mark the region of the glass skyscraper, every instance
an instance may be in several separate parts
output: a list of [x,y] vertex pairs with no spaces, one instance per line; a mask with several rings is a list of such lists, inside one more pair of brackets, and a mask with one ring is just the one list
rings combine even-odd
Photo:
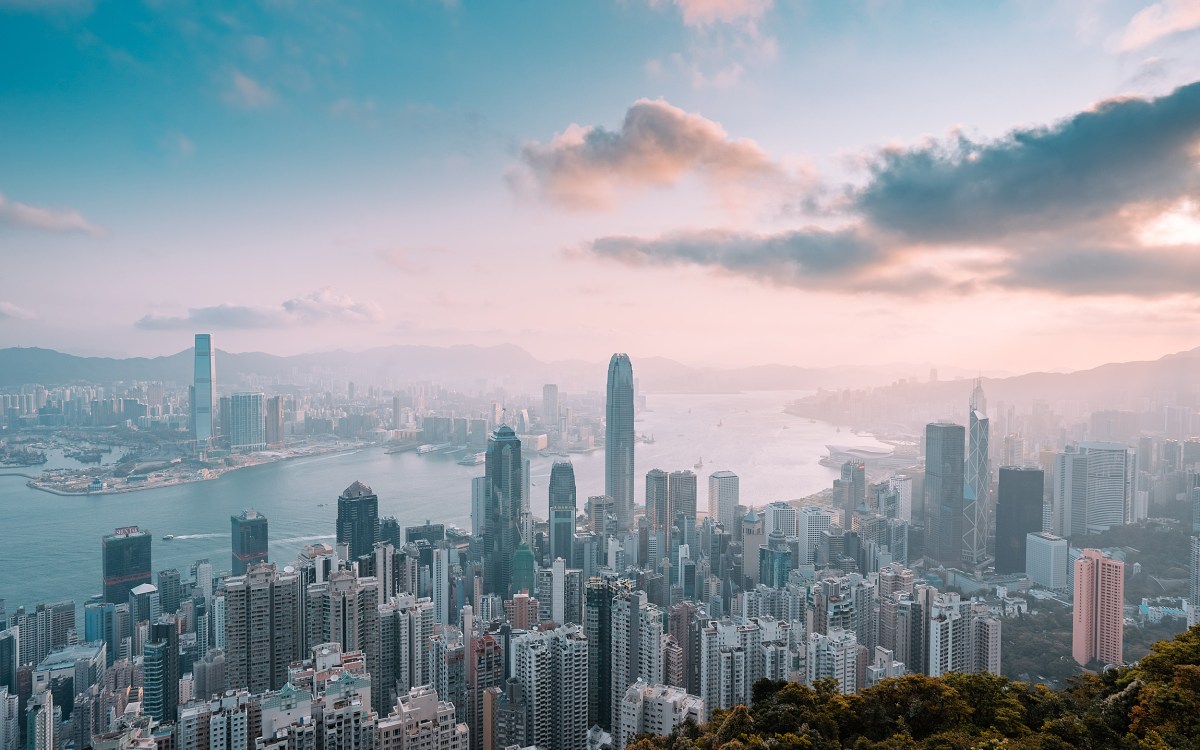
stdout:
[[245,510],[242,514],[231,516],[232,555],[231,568],[233,575],[243,575],[251,564],[268,561],[268,519],[254,510]]
[[963,559],[965,429],[962,425],[947,423],[931,423],[926,426],[925,501],[927,519],[926,556],[946,565],[958,565]]
[[632,367],[627,354],[613,354],[609,364],[607,381],[605,465],[605,494],[613,499],[616,515],[620,528],[625,529],[632,527],[634,488],[634,454],[635,444],[634,421],[634,393]]
[[974,564],[982,562],[986,556],[992,505],[990,485],[989,444],[989,420],[986,414],[986,400],[980,380],[976,380],[970,401],[968,454],[965,469],[965,485],[963,533],[963,561]]
[[353,561],[363,556],[372,554],[375,542],[379,539],[378,498],[371,488],[359,481],[355,481],[338,498],[336,541],[338,545],[349,545],[349,559]]
[[556,461],[552,467],[549,482],[549,524],[550,538],[549,563],[560,557],[570,565],[573,559],[572,548],[577,510],[577,491],[573,466],[570,461]]
[[211,446],[215,432],[214,426],[215,356],[212,346],[210,334],[196,334],[194,348],[194,384],[192,396],[191,413],[193,437],[199,450]]
[[513,429],[505,425],[497,428],[489,438],[485,461],[486,493],[483,538],[484,592],[507,597],[511,588],[514,556],[520,541],[520,517],[523,506],[522,497],[525,484],[523,479],[524,465],[521,454],[521,443]]
[[996,513],[995,569],[997,574],[1026,573],[1027,535],[1041,531],[1043,502],[1044,474],[1040,468],[1006,466],[999,469],[998,499]]
[[151,533],[132,526],[116,529],[112,535],[107,535],[102,538],[103,595],[105,602],[116,604],[126,603],[133,588],[151,582]]

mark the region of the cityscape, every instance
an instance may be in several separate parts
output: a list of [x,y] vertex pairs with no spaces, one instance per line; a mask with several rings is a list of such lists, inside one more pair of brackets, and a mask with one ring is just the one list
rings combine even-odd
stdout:
[[0,750],[1200,750],[1200,0],[1120,0],[975,3],[897,0],[360,0],[0,0],[0,532]]

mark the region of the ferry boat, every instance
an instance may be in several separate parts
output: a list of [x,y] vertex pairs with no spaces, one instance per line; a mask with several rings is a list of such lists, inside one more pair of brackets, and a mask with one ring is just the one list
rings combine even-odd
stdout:
[[478,452],[464,457],[457,462],[459,465],[468,466],[473,466],[483,464],[486,459],[486,452]]
[[425,455],[434,451],[436,446],[429,444],[424,444],[417,447],[416,451],[417,455]]

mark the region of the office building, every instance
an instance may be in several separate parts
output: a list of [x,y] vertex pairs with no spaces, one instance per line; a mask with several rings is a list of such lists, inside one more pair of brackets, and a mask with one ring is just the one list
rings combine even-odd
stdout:
[[666,529],[670,524],[668,491],[669,477],[668,473],[660,469],[656,468],[646,473],[645,513],[651,529]]
[[839,479],[834,481],[835,493],[835,503],[841,510],[841,525],[847,531],[851,530],[855,512],[866,502],[867,490],[865,464],[857,461],[847,461],[842,464]]
[[266,414],[264,393],[235,393],[231,398],[230,412],[231,422],[228,438],[232,452],[248,452],[265,450],[267,444],[265,414]]
[[737,506],[739,502],[739,476],[732,471],[718,471],[709,476],[709,517],[722,526],[727,533],[733,533]]
[[895,498],[895,515],[885,514],[908,523],[912,523],[912,502],[913,482],[912,477],[905,475],[896,475],[888,479],[888,488]]
[[950,423],[931,423],[926,426],[925,441],[925,509],[928,518],[925,551],[926,556],[946,566],[959,566],[963,560],[964,528],[964,466],[965,432],[963,426]]
[[759,566],[759,583],[771,588],[783,588],[787,583],[792,567],[792,550],[782,533],[776,529],[768,537],[767,544],[761,545],[758,550]]
[[191,417],[192,435],[198,451],[211,447],[215,435],[214,410],[216,377],[215,372],[215,352],[212,347],[211,334],[196,334],[194,346],[194,382],[191,395]]
[[552,466],[549,481],[549,563],[559,558],[569,562],[573,560],[572,546],[574,537],[577,511],[577,496],[574,469],[570,461],[555,461]]
[[1026,535],[1026,550],[1025,573],[1033,582],[1042,587],[1058,591],[1067,591],[1069,582],[1068,567],[1069,544],[1066,539],[1047,532],[1037,532]]
[[1122,443],[1086,442],[1056,455],[1052,512],[1052,529],[1064,537],[1095,533],[1136,520],[1133,502],[1133,480],[1136,473],[1136,454]]
[[275,445],[284,443],[284,422],[283,399],[279,396],[273,396],[265,400],[265,440],[268,445]]
[[675,523],[677,518],[680,514],[694,526],[697,516],[697,478],[694,472],[689,469],[670,472],[668,483],[668,517],[671,524]]
[[143,648],[143,699],[145,712],[160,722],[172,722],[176,720],[179,701],[180,662],[179,637],[179,625],[174,615],[164,615],[150,625],[148,639]]
[[623,530],[631,527],[633,518],[635,433],[634,422],[634,386],[631,362],[626,354],[614,354],[609,363],[606,395],[605,458],[605,495],[613,499],[619,528]]
[[337,499],[336,541],[339,546],[344,545],[348,548],[349,560],[354,561],[365,555],[371,554],[379,535],[378,508],[378,497],[370,487],[356,480]]
[[1123,660],[1124,563],[1106,556],[1097,549],[1084,549],[1074,565],[1074,596],[1072,638],[1072,656],[1079,665],[1085,666],[1095,661],[1105,664],[1121,664]]
[[980,379],[976,379],[969,404],[968,445],[964,479],[964,508],[962,554],[963,562],[969,565],[979,565],[986,557],[992,505],[991,497],[989,453],[989,422],[985,398]]
[[116,604],[126,603],[132,589],[139,585],[151,583],[151,535],[149,531],[141,530],[136,526],[116,528],[113,534],[104,536],[102,540],[103,595],[105,602]]
[[488,441],[485,463],[486,491],[486,504],[483,537],[483,559],[484,593],[507,597],[511,594],[514,555],[521,542],[521,517],[524,506],[525,476],[526,467],[522,459],[521,441],[510,427],[503,425],[493,431]]
[[251,564],[267,562],[268,552],[268,521],[266,517],[254,510],[245,510],[239,515],[231,516],[232,559],[231,564],[232,574],[236,576],[243,575]]
[[559,406],[559,392],[557,384],[547,384],[543,386],[542,399],[542,423],[546,430],[552,433],[558,432],[560,407]]
[[1040,468],[1007,466],[1000,468],[995,519],[995,572],[1000,574],[1025,573],[1027,536],[1041,531],[1043,502],[1044,473]]

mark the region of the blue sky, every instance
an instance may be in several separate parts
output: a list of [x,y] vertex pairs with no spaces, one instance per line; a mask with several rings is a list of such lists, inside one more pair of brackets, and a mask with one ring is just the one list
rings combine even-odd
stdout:
[[[0,0],[0,327],[0,345],[38,345],[91,354],[158,354],[186,348],[192,331],[211,330],[222,349],[291,352],[400,343],[518,343],[544,358],[602,358],[613,349],[702,363],[932,361],[1006,369],[1080,366],[1192,347],[1200,305],[1185,283],[1161,284],[1158,278],[1200,279],[1194,145],[1200,142],[1190,85],[1200,78],[1200,4],[1193,2],[790,2],[786,0],[616,0],[589,2],[220,3]],[[1138,97],[1152,104],[1113,110],[1073,120],[1113,97]],[[840,334],[847,318],[864,330],[888,332],[866,347]],[[1131,160],[1098,171],[1087,166],[1128,145]],[[1036,212],[1016,198],[1039,190],[1048,196]],[[1143,163],[1166,165],[1171,175],[1128,168]],[[934,224],[960,227],[954,234],[924,231]],[[1181,132],[1171,152],[1153,145]],[[916,201],[934,185],[938,200]]]

